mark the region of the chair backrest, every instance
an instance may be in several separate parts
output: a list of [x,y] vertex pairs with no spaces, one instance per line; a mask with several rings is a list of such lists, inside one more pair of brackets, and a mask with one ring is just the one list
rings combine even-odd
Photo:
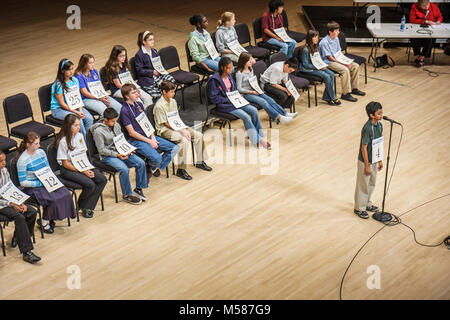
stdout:
[[301,58],[303,50],[305,47],[305,45],[301,45],[301,46],[295,48],[293,52],[293,57],[294,57],[300,62],[302,59]]
[[121,128],[121,130],[124,135],[124,136],[127,141],[130,137],[128,131],[125,126],[121,120],[120,116],[119,119],[117,121],[119,124]]
[[341,48],[341,50],[345,51],[347,54],[347,45],[346,38],[345,34],[341,31],[340,30],[338,37]]
[[105,67],[102,67],[100,70],[100,79],[104,88],[106,89],[108,87],[107,84],[106,71]]
[[252,23],[254,39],[255,43],[255,45],[257,44],[257,40],[261,38],[262,38],[262,34],[261,25],[262,18],[260,17],[256,18],[255,18]]
[[18,121],[26,119],[30,117],[33,118],[32,108],[28,97],[24,93],[20,93],[15,95],[5,98],[3,102],[3,106],[4,110],[5,118],[8,124],[14,123]]
[[155,123],[153,111],[154,111],[154,104],[152,104],[148,106],[146,110],[147,117],[154,128],[155,128]]
[[210,99],[210,95],[212,79],[211,77],[207,82],[206,87],[205,94],[206,92],[206,106],[214,105],[211,109],[215,108],[215,104],[212,103]]
[[20,185],[19,179],[18,177],[17,162],[15,159],[15,157],[12,157],[10,161],[9,171],[11,180],[15,186],[16,185],[18,188]]
[[87,151],[89,159],[92,161],[92,159],[97,158],[98,158],[98,152],[93,136],[93,127],[92,127],[87,130],[86,131],[86,137]]
[[286,56],[283,52],[278,52],[270,56],[270,64],[272,64],[276,62],[282,61],[286,61],[287,57]]
[[263,60],[259,60],[259,61],[254,64],[253,64],[252,68],[255,76],[256,76],[258,80],[259,82],[260,77],[265,71],[268,68]]
[[138,80],[139,79],[138,76],[135,63],[135,58],[133,57],[131,58],[130,58],[129,62],[131,70],[130,71],[133,78],[134,79]]
[[289,29],[288,26],[288,19],[287,15],[286,10],[283,9],[282,13],[283,25],[287,30]]
[[38,94],[42,115],[44,121],[44,112],[46,112],[50,111],[51,103],[51,91],[52,83],[42,86],[38,89]]
[[210,34],[211,38],[212,41],[217,51],[216,38],[216,32],[214,32]]
[[238,41],[240,44],[244,44],[249,43],[249,45],[251,41],[249,29],[246,23],[239,23],[234,26],[236,32],[238,37]]
[[186,55],[188,67],[189,69],[190,72],[191,70],[191,63],[194,62],[191,56],[188,44],[188,41],[186,41],[185,46]]
[[164,48],[163,48],[158,51],[158,55],[160,56],[162,64],[166,70],[169,70],[173,68],[177,68],[181,69],[180,64],[179,56],[177,50],[174,46],[169,46]]
[[54,143],[52,143],[47,146],[47,156],[49,164],[50,167],[53,172],[59,171],[60,170],[60,166],[57,160],[57,150]]

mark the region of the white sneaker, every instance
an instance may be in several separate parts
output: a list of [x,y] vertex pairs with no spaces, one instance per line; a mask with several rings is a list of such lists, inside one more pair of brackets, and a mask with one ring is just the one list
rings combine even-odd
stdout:
[[286,116],[284,116],[280,115],[279,119],[281,124],[286,124],[290,122],[290,120],[291,122],[293,118]]
[[288,117],[295,118],[298,114],[298,112],[290,113],[287,112],[286,115]]

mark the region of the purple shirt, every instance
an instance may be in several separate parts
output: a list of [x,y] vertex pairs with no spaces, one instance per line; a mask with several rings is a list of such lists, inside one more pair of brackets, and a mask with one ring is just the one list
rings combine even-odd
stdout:
[[[100,77],[98,72],[95,68],[94,70],[91,70],[89,75],[87,76],[81,73],[80,73],[75,77],[78,79],[79,85],[80,90],[83,88],[85,88],[90,92],[89,88],[87,83],[90,82],[100,81]],[[87,98],[80,92],[82,96],[82,99],[88,99]]]
[[[120,120],[125,127],[131,124],[134,130],[138,133],[145,137],[147,137],[147,136],[139,124],[136,120],[136,118],[140,113],[144,112],[144,108],[142,104],[142,103],[136,101],[133,105],[128,104],[127,102],[123,102],[123,104],[120,113]],[[130,142],[136,141],[137,140],[130,136]]]

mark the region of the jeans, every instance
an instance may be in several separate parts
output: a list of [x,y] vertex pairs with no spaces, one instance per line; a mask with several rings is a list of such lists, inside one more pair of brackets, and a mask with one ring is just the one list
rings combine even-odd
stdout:
[[324,80],[325,84],[325,88],[322,99],[326,101],[335,100],[336,96],[334,88],[334,72],[327,68],[323,71],[324,70],[315,70],[311,72],[311,74],[318,76]]
[[201,62],[203,62],[211,69],[215,71],[219,71],[218,66],[218,64],[221,58],[219,57],[218,57],[214,60],[210,58],[206,58]]
[[259,118],[257,109],[253,106],[247,105],[229,112],[233,115],[240,118],[244,121],[244,125],[247,131],[250,141],[254,145],[258,143],[263,136],[261,124]]
[[106,157],[102,159],[102,162],[106,164],[115,168],[119,173],[119,177],[121,189],[123,195],[131,195],[133,193],[129,177],[129,167],[136,167],[136,188],[143,189],[148,187],[147,182],[147,178],[146,171],[145,162],[135,154],[131,154],[126,160],[122,160],[118,158],[114,157]]
[[290,42],[283,42],[278,40],[274,38],[270,38],[267,42],[267,43],[278,46],[280,47],[280,51],[284,53],[288,59],[292,58],[294,49],[295,49],[297,43],[294,40]]
[[286,115],[286,111],[280,105],[276,103],[274,99],[270,97],[265,94],[258,95],[252,94],[245,94],[244,97],[247,101],[257,104],[262,107],[273,121],[276,121],[279,115]]
[[[158,142],[158,149],[154,149],[151,145],[143,141],[138,140],[134,140],[131,144],[138,149],[136,150],[148,159],[152,170],[159,168],[163,171],[173,159],[179,151],[179,147],[175,144],[165,139],[158,136],[154,136]],[[160,152],[163,152],[163,155],[161,156]]]
[[[84,99],[83,102],[85,106],[88,110],[92,111],[100,115],[100,120],[102,120],[104,111],[107,107],[103,102],[99,100],[89,99]],[[109,96],[106,98],[108,99],[110,103],[110,107],[114,108],[120,115],[121,106],[123,105],[113,98]]]
[[[93,124],[94,120],[92,116],[87,109],[83,107],[82,110],[85,116],[85,118],[80,121],[80,133],[84,136],[82,137],[86,138],[86,130],[88,130]],[[68,114],[74,113],[61,108],[57,108],[57,109],[52,110],[52,116],[57,119],[62,120],[66,117],[67,113]]]

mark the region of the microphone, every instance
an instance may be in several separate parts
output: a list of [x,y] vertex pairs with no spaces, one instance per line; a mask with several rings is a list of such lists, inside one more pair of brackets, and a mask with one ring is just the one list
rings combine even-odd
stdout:
[[421,27],[426,28],[430,27],[428,26],[430,25],[426,24],[426,19],[429,13],[429,11],[427,8],[426,15],[424,16],[424,20],[422,25],[421,26]]
[[398,124],[398,125],[402,126],[401,123],[397,122],[398,121],[393,120],[386,116],[383,116],[383,119],[392,123]]

